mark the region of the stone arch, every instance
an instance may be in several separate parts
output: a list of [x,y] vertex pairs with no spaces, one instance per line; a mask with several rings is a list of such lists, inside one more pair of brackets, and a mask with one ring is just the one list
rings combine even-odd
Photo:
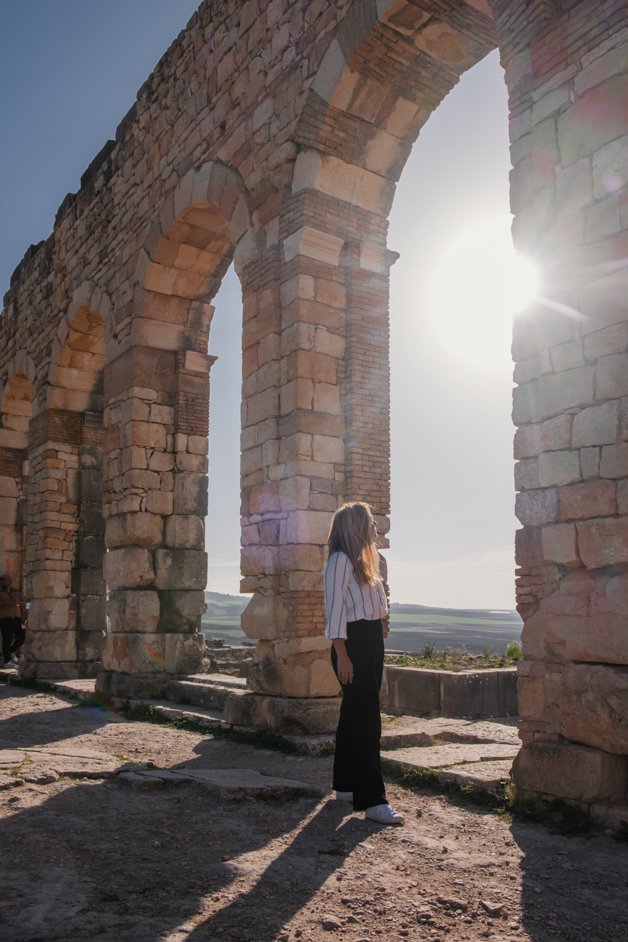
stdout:
[[25,434],[28,430],[28,426],[33,410],[34,387],[36,371],[32,358],[24,351],[19,351],[9,369],[4,385],[0,394],[0,416],[1,428]]
[[110,316],[110,303],[108,297],[91,282],[86,281],[74,293],[66,313],[60,322],[51,350],[48,377],[47,408],[83,413],[87,411],[102,412],[102,379],[105,356],[105,328]]
[[[304,207],[303,218],[335,220],[293,231],[291,251],[309,259],[324,246],[328,259],[349,259],[345,281],[347,347],[341,393],[346,436],[357,444],[357,455],[368,453],[368,432],[354,438],[360,364],[353,373],[353,349],[372,363],[384,362],[383,348],[367,351],[358,325],[379,289],[380,333],[385,333],[385,279],[376,280],[373,262],[385,252],[386,218],[404,160],[424,121],[463,70],[498,44],[508,86],[512,170],[510,192],[515,245],[541,257],[544,298],[515,329],[515,457],[519,459],[516,510],[522,526],[516,540],[518,606],[525,620],[519,682],[522,747],[515,766],[515,782],[521,796],[558,796],[580,802],[602,820],[617,821],[625,796],[628,742],[611,704],[623,698],[628,649],[624,627],[627,610],[623,590],[628,553],[622,401],[626,388],[626,222],[617,215],[627,180],[612,161],[626,135],[625,66],[603,57],[618,41],[586,21],[586,4],[563,5],[532,1],[518,6],[498,0],[414,5],[404,0],[380,0],[376,3],[352,3],[329,46],[312,83],[297,130],[301,151],[296,162],[292,191]],[[361,472],[347,454],[344,494],[352,497]],[[589,47],[584,57],[572,31],[577,21]],[[384,368],[382,372],[382,401],[387,414]]]
[[[43,406],[32,419],[29,447],[30,478],[27,499],[27,593],[30,599],[29,638],[26,649],[25,670],[42,676],[63,677],[93,676],[99,668],[105,621],[105,587],[102,574],[102,559],[104,552],[103,483],[102,471],[104,441],[103,418],[103,377],[105,354],[105,326],[111,317],[109,297],[91,281],[85,281],[76,288],[59,323],[51,348]],[[54,546],[59,558],[49,552]]]
[[237,172],[215,160],[188,171],[167,199],[144,239],[134,274],[133,305],[128,349],[107,361],[105,422],[112,447],[107,459],[112,469],[105,476],[114,483],[108,488],[105,572],[110,588],[111,627],[104,653],[104,672],[98,681],[103,692],[116,697],[127,695],[132,689],[163,690],[168,676],[197,669],[204,644],[199,632],[207,575],[204,535],[208,478],[209,370],[213,359],[206,354],[213,308],[210,303],[231,261],[243,266],[257,247],[247,193]]
[[169,196],[151,227],[140,251],[136,268],[131,343],[166,349],[206,351],[208,330],[212,312],[206,303],[216,294],[225,273],[233,259],[238,271],[255,249],[255,239],[247,192],[237,171],[217,161],[207,161],[198,168],[189,170]]

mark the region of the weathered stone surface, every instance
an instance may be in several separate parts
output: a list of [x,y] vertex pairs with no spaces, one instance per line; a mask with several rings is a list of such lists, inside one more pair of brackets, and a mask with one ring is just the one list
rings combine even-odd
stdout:
[[586,802],[598,800],[618,800],[623,796],[626,785],[626,772],[625,763],[621,757],[583,746],[566,743],[538,741],[524,744],[516,757],[513,767],[513,777],[517,790],[525,795],[550,796]]
[[554,562],[564,565],[579,565],[580,561],[578,555],[576,545],[576,527],[572,524],[559,524],[552,526],[545,526],[542,530],[542,546],[544,559],[549,562]]
[[159,620],[159,630],[169,632],[195,632],[199,630],[201,616],[206,609],[206,605],[203,591],[182,591],[170,590],[160,592],[159,597],[161,614]]
[[619,402],[611,401],[601,405],[582,410],[574,416],[571,443],[574,448],[612,443],[616,441],[619,421]]
[[560,489],[559,495],[560,515],[562,520],[575,520],[593,517],[609,516],[614,515],[616,508],[615,482],[604,480],[574,484]]
[[136,632],[140,631],[155,632],[159,621],[160,606],[158,593],[152,590],[139,591],[131,589],[126,591],[110,591],[107,607],[107,611],[111,621],[113,631],[123,631],[127,630]]
[[562,734],[566,739],[622,756],[628,755],[628,725],[621,720],[628,715],[628,667],[574,664],[568,666],[564,674],[561,695],[557,711]]
[[177,590],[190,589],[204,589],[207,578],[207,554],[202,551],[186,549],[158,549],[155,553],[155,573],[154,584],[159,589],[173,589]]
[[540,487],[549,487],[553,485],[564,485],[581,479],[579,455],[577,451],[557,451],[542,453],[538,459],[538,470]]
[[148,549],[137,547],[130,546],[108,551],[103,560],[103,575],[107,583],[112,589],[121,588],[130,588],[151,585],[155,577],[152,555]]
[[515,509],[516,514],[521,523],[528,526],[536,526],[556,521],[558,517],[558,491],[554,488],[543,490],[532,490],[517,494],[516,498]]
[[579,550],[582,561],[587,568],[592,569],[628,562],[628,518],[611,518],[595,519],[577,524]]

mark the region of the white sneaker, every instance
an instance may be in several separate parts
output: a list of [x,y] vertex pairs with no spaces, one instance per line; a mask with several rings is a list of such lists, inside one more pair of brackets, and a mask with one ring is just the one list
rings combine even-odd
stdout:
[[347,791],[343,791],[335,790],[335,799],[338,801],[352,803],[353,801],[353,792]]
[[381,804],[367,808],[365,813],[367,819],[372,820],[380,824],[387,825],[403,825],[404,821],[403,816],[397,812],[388,804]]

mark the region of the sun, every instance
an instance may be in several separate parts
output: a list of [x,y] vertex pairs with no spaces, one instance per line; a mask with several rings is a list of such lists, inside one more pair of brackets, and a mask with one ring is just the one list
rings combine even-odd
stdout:
[[434,269],[428,294],[429,314],[435,330],[450,352],[463,357],[481,369],[512,369],[510,350],[513,317],[523,311],[536,295],[538,278],[534,264],[515,252],[510,233],[510,216],[486,218],[466,230],[455,239]]

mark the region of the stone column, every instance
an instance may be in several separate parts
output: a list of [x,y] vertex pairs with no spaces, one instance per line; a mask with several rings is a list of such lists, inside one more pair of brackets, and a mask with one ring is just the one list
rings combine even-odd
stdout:
[[101,694],[116,698],[162,695],[171,679],[200,670],[205,645],[199,629],[204,603],[207,559],[204,549],[204,519],[207,509],[207,447],[210,357],[192,351],[175,352],[136,345],[105,367],[105,427],[106,431],[105,490],[106,546],[104,573],[108,587],[110,628],[103,653],[103,670],[96,683]]
[[[511,101],[513,231],[517,247],[539,261],[543,299],[516,323],[513,351],[516,361],[514,402],[517,514],[524,528],[517,533],[517,605],[524,618],[523,661],[519,670],[520,735],[524,742],[513,771],[518,794],[535,800],[556,797],[574,801],[613,826],[627,813],[628,747],[625,718],[628,691],[628,417],[627,216],[622,210],[626,192],[625,156],[628,127],[628,82],[619,43],[581,4],[569,34],[577,45],[572,61],[561,46],[549,60],[540,44],[531,57],[538,75],[526,75],[531,87],[521,88]],[[507,57],[506,72],[516,77],[530,61],[525,52]]]
[[102,570],[105,551],[103,505],[103,454],[104,434],[102,413],[89,412],[82,415],[81,442],[79,453],[78,488],[79,509],[77,541],[75,563],[72,574],[72,591],[76,598],[77,628],[77,656],[82,677],[96,676],[102,665],[101,661],[106,625],[106,607],[105,586]]
[[24,672],[47,678],[74,678],[81,674],[78,661],[76,607],[72,586],[72,570],[74,565],[78,524],[78,473],[81,436],[81,414],[48,408],[31,419],[29,434],[29,460],[30,470],[27,500],[27,542],[25,591],[30,604]]
[[258,640],[248,683],[257,696],[233,705],[229,714],[234,721],[262,722],[276,728],[315,732],[332,728],[336,720],[338,686],[329,663],[329,643],[323,638],[324,626],[321,579],[331,515],[345,496],[359,496],[373,502],[379,515],[386,515],[389,505],[388,313],[387,308],[388,266],[394,256],[378,247],[346,243],[341,236],[303,225],[284,239],[280,255],[250,265],[243,273],[244,309],[243,503],[243,590],[255,593],[241,620],[245,634]]

